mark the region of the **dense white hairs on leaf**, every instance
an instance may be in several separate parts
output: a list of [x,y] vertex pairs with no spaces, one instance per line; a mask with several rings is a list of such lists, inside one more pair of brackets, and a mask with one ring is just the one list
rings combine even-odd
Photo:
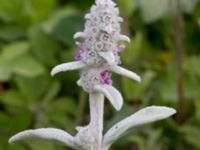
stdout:
[[126,42],[130,43],[131,41],[129,37],[125,35],[120,35],[116,38],[118,38],[118,40],[126,41]]
[[52,69],[51,74],[53,76],[56,74],[60,72],[69,71],[82,69],[87,66],[85,65],[87,64],[85,64],[81,61],[74,61],[76,62],[65,63],[58,65]]
[[115,65],[115,57],[113,53],[109,51],[107,52],[99,52],[99,54],[104,60],[105,58],[105,62],[106,60],[108,64],[111,65]]
[[73,38],[75,39],[80,38],[84,38],[88,36],[83,32],[77,32],[76,35],[75,33]]
[[111,66],[110,69],[111,71],[117,74],[128,77],[129,78],[130,78],[139,82],[141,82],[141,80],[140,76],[135,73],[128,70],[119,66]]
[[71,135],[64,131],[59,129],[51,128],[40,128],[42,129],[28,130],[24,131],[19,133],[15,135],[9,139],[9,143],[13,143],[18,141],[30,139],[35,138],[50,140],[54,140],[63,143],[65,145],[70,146],[72,148],[76,148],[75,144],[74,143],[74,139]]
[[107,85],[96,85],[94,88],[95,91],[102,93],[106,96],[116,110],[119,111],[121,108],[123,104],[123,99],[119,91],[114,88],[113,86]]
[[114,142],[118,139],[128,130],[133,127],[149,123],[163,119],[164,119],[176,113],[176,112],[174,109],[166,107],[152,106],[151,107],[147,107],[141,110],[121,121],[112,127],[105,135],[103,140],[103,144],[104,150],[107,150],[111,145]]

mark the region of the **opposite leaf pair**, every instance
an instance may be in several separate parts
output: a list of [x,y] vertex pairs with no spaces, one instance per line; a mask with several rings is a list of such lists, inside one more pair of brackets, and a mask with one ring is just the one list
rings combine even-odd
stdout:
[[[167,107],[163,107],[151,106],[138,111],[134,114],[121,121],[115,125],[104,135],[103,139],[102,150],[108,150],[110,146],[131,128],[148,123],[149,123],[163,119],[164,119],[176,113],[177,112],[173,109]],[[11,138],[10,137],[9,143],[11,143],[22,140],[26,140],[32,138],[36,138],[50,140],[54,140],[62,143],[65,145],[70,147],[74,149],[80,149],[76,144],[75,137],[74,137],[70,135],[66,132],[62,130],[58,129],[50,128],[41,128],[43,129],[29,130],[19,133]]]
[[[74,61],[76,62],[66,63],[57,66],[52,70],[51,74],[52,76],[60,72],[76,70],[83,69],[86,73],[82,74],[84,75],[81,75],[81,79],[77,82],[79,86],[82,86],[84,90],[90,93],[93,92],[99,92],[104,94],[108,99],[116,110],[120,110],[123,104],[123,100],[121,95],[119,91],[115,89],[112,85],[110,85],[103,83],[101,85],[101,76],[100,74],[105,70],[101,68],[89,68],[86,64],[81,61]],[[123,76],[130,78],[139,82],[141,81],[140,77],[136,74],[135,73],[116,65],[112,66],[107,67],[107,69],[113,72]]]

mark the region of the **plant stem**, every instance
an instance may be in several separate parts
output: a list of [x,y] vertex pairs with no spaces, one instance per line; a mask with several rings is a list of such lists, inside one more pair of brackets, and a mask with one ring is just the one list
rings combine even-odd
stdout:
[[[173,34],[175,43],[176,51],[176,69],[177,67],[176,76],[177,91],[178,101],[178,123],[181,124],[185,121],[186,117],[185,106],[184,98],[183,79],[183,48],[184,50],[183,44],[184,32],[184,28],[183,26],[184,22],[183,17],[181,13],[181,2],[180,0],[176,0],[176,7],[173,8],[173,2],[174,1],[170,0],[169,3],[171,10],[172,22]],[[183,150],[184,148],[182,142],[183,144],[183,137],[182,133],[179,133],[177,149],[179,150]]]
[[[174,42],[175,40],[176,56],[176,67],[177,69],[176,74],[177,92],[178,99],[179,103],[178,108],[178,121],[179,123],[183,123],[186,117],[185,106],[184,97],[183,80],[183,44],[184,30],[184,26],[183,28],[184,21],[181,12],[181,2],[180,0],[176,0],[176,6],[173,10],[173,5],[172,0],[170,0],[170,5],[173,21],[172,19]],[[175,8],[175,12],[174,10]]]
[[104,106],[104,95],[99,93],[90,93],[90,118],[91,116],[90,125],[89,124],[90,128],[91,129],[95,139],[95,142],[93,144],[93,149],[96,150],[101,150],[102,145],[102,141],[103,135],[102,136],[103,128],[103,122]]

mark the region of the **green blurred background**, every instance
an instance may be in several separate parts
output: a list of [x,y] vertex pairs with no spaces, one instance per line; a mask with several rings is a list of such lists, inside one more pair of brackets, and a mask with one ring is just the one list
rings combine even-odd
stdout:
[[[86,125],[89,119],[88,96],[76,83],[79,77],[78,72],[72,72],[62,73],[52,78],[49,74],[53,66],[65,62],[72,61],[73,57],[77,50],[74,43],[73,34],[78,31],[84,29],[84,14],[89,11],[90,6],[94,3],[94,0],[0,0],[0,150],[70,150],[63,146],[52,142],[35,140],[19,143],[12,145],[7,144],[8,138],[12,135],[20,131],[31,128],[48,127],[55,127],[63,129],[75,135],[75,126],[80,125]],[[181,111],[176,115],[168,119],[133,129],[130,133],[113,145],[112,150],[200,150],[200,40],[200,5],[199,0],[181,0],[181,8],[183,16],[184,29],[179,31],[178,21],[174,5],[175,0],[157,0],[116,0],[121,11],[121,15],[124,19],[123,32],[131,37],[132,41],[125,51],[121,55],[124,67],[134,71],[141,75],[143,80],[140,85],[128,79],[113,75],[114,85],[122,92],[125,103],[121,112],[116,112],[106,100],[105,110],[105,131],[114,124],[114,123],[131,114],[141,108],[151,105],[160,105],[169,106]],[[184,35],[183,42],[183,51],[182,55],[184,60],[181,64],[183,68],[183,97],[180,101],[178,97],[176,75],[178,71],[176,65],[176,35],[181,33]],[[179,104],[182,100],[185,104]]]

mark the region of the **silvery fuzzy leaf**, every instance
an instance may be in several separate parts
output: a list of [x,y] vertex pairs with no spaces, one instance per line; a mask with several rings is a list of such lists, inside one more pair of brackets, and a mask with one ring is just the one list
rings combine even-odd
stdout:
[[120,35],[116,38],[120,41],[125,41],[129,43],[131,42],[130,38],[128,36],[124,35]]
[[99,54],[102,58],[106,60],[108,64],[112,66],[113,65],[115,64],[115,57],[113,53],[114,52],[109,51],[107,52],[99,52]]
[[69,71],[81,69],[85,67],[86,67],[86,63],[85,65],[82,61],[74,61],[76,62],[65,63],[58,65],[52,69],[51,74],[53,76],[58,73],[60,72]]
[[163,119],[164,119],[176,113],[176,110],[175,110],[171,108],[159,106],[150,106],[152,107],[147,107],[141,110],[121,121],[112,127],[105,135],[103,140],[103,144],[104,150],[107,150],[111,145],[114,142],[118,139],[128,130],[133,127],[149,123]]
[[76,33],[75,33],[73,38],[75,39],[80,38],[85,38],[86,36],[87,35],[83,32],[78,32]]
[[110,69],[111,71],[120,75],[130,78],[139,82],[141,82],[141,80],[140,76],[139,76],[135,73],[128,70],[119,66],[111,66]]
[[74,143],[74,138],[66,132],[62,130],[53,128],[40,128],[42,129],[28,130],[24,131],[19,133],[15,135],[9,139],[9,143],[13,143],[18,141],[30,139],[35,138],[50,140],[54,140],[63,143],[65,145],[72,147],[70,148],[74,148],[76,147]]
[[112,86],[110,85],[96,85],[94,88],[95,91],[98,92],[103,93],[108,99],[115,109],[118,111],[120,110],[123,104],[123,99],[119,91]]

